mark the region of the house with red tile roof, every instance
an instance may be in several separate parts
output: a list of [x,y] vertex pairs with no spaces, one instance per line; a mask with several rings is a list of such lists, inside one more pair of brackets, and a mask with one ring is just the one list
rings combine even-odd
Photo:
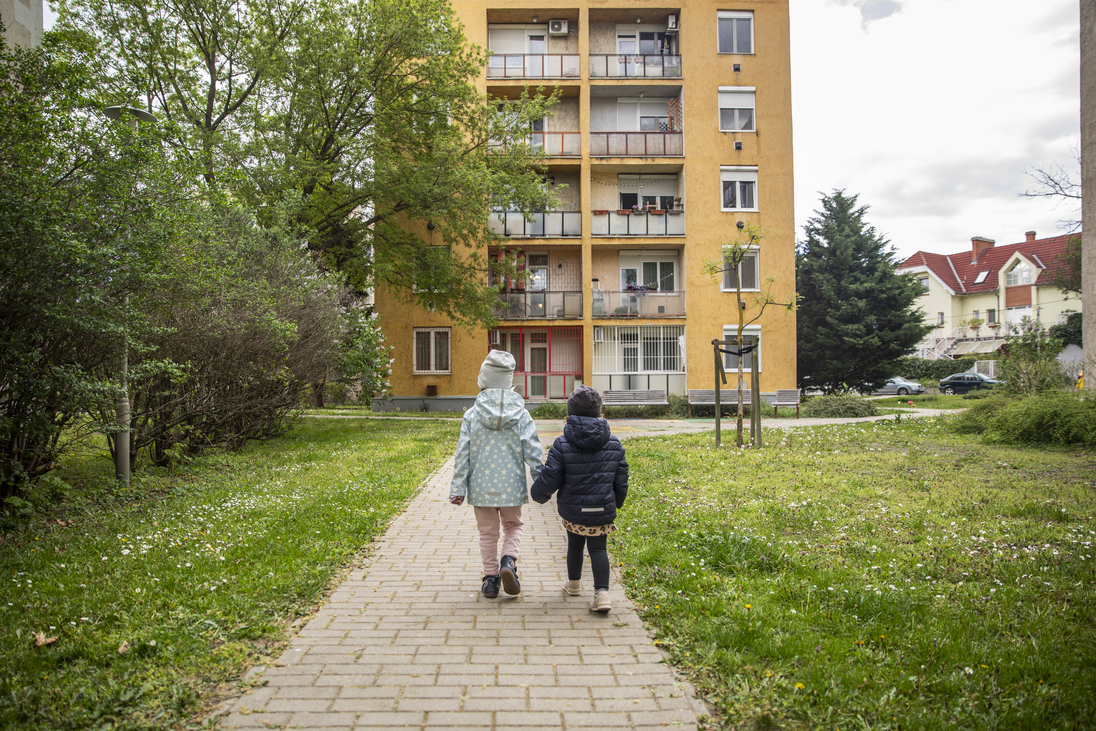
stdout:
[[1034,231],[1028,231],[1024,242],[997,247],[994,240],[978,236],[972,238],[970,250],[948,255],[918,251],[899,266],[899,273],[912,273],[920,280],[923,291],[920,305],[925,312],[926,322],[937,328],[921,345],[921,357],[935,358],[993,352],[1003,343],[1003,335],[1017,330],[1025,319],[1049,326],[1064,322],[1068,314],[1081,309],[1080,297],[1063,292],[1053,284],[1056,271],[1065,266],[1063,255],[1068,241],[1081,233],[1038,239]]

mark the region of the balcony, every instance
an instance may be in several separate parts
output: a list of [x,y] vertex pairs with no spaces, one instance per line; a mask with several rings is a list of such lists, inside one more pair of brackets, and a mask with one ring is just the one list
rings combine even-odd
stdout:
[[579,78],[580,58],[578,54],[499,54],[491,57],[488,62],[487,75],[489,79],[512,78]]
[[636,55],[604,54],[589,54],[589,74],[590,78],[682,78],[681,55],[646,54]]
[[542,150],[547,157],[581,157],[581,132],[533,132],[527,139],[526,144],[535,150]]
[[592,317],[599,318],[635,317],[643,318],[685,317],[685,291],[654,291],[641,288],[636,290],[620,291],[596,290],[592,291]]
[[674,211],[654,212],[642,210],[638,212],[626,211],[593,211],[591,219],[591,235],[595,237],[658,236],[684,236],[684,216],[682,211]]
[[590,132],[590,157],[683,157],[683,137],[681,131],[617,131],[615,132]]
[[500,294],[500,304],[492,310],[492,315],[503,320],[524,319],[576,319],[582,317],[582,293],[575,291],[530,291],[526,292],[508,292]]
[[489,228],[493,233],[507,237],[582,237],[581,211],[559,211],[541,212],[530,214],[531,220],[526,219],[525,215],[519,211],[497,211],[492,213],[489,222]]

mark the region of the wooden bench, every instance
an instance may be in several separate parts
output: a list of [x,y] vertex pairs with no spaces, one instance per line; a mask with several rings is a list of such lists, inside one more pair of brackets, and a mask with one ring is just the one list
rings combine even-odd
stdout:
[[603,415],[607,406],[627,406],[664,405],[668,414],[668,405],[667,394],[665,390],[604,390],[602,394]]
[[[688,389],[688,405],[690,419],[692,415],[691,410],[693,405],[715,405],[715,389]],[[728,405],[737,406],[737,387],[720,388],[720,397],[721,405]],[[745,409],[751,402],[751,389],[743,388],[743,405]]]
[[776,397],[772,404],[774,411],[774,417],[777,415],[777,411],[780,406],[794,406],[796,410],[796,417],[800,418],[800,389],[778,389],[776,393]]

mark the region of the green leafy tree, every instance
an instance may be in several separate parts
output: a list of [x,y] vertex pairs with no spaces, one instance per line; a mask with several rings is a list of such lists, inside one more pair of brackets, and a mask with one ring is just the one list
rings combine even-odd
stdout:
[[1051,326],[1048,331],[1050,336],[1059,340],[1065,345],[1076,345],[1083,348],[1083,313],[1079,312],[1074,312],[1069,315],[1065,323]]
[[1082,248],[1080,236],[1072,236],[1067,243],[1065,248],[1056,258],[1059,265],[1054,271],[1052,280],[1054,285],[1064,292],[1080,296],[1082,289]]
[[837,190],[821,199],[822,206],[804,227],[805,239],[798,244],[796,262],[797,290],[800,302],[797,312],[798,381],[802,388],[817,388],[831,394],[847,388],[863,390],[872,388],[894,375],[898,359],[906,355],[932,328],[923,324],[923,313],[916,305],[921,289],[913,277],[896,273],[893,247],[864,220],[869,207],[857,205],[858,197]]
[[1000,350],[1001,354],[997,363],[997,378],[1002,381],[999,391],[1014,395],[1029,395],[1042,392],[1059,390],[1069,383],[1058,357],[1064,346],[1061,340],[1051,336],[1041,327],[1025,318],[1019,335],[1010,335]]
[[0,222],[0,374],[0,497],[13,498],[51,468],[86,422],[80,416],[117,395],[120,357],[127,347],[136,347],[154,331],[149,322],[131,302],[163,281],[158,268],[164,249],[186,229],[185,178],[153,126],[138,129],[106,119],[97,100],[94,74],[73,55],[62,52],[48,35],[44,48],[33,51],[0,51]]
[[[529,119],[544,117],[553,98],[527,92],[503,108],[475,88],[487,53],[467,43],[445,0],[322,0],[305,4],[291,0],[171,0],[151,6],[143,0],[90,0],[84,4],[62,4],[62,26],[98,48],[119,99],[136,86],[179,130],[177,144],[201,162],[208,182],[254,207],[263,225],[283,225],[269,219],[283,211],[282,201],[300,201],[293,224],[311,227],[310,246],[328,266],[342,271],[359,291],[386,285],[399,297],[417,300],[469,325],[489,323],[498,293],[490,286],[483,244],[490,242],[490,210],[544,211],[553,201],[535,165],[539,158],[521,141]],[[438,256],[434,246],[448,247],[452,256]]]

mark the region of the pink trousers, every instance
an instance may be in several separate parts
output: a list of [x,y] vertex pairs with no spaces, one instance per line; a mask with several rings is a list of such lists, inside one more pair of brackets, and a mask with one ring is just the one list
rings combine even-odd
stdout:
[[479,533],[479,543],[485,576],[497,576],[500,572],[500,557],[498,553],[498,542],[501,524],[503,539],[502,555],[518,558],[523,524],[521,517],[522,509],[520,505],[512,507],[474,507]]

